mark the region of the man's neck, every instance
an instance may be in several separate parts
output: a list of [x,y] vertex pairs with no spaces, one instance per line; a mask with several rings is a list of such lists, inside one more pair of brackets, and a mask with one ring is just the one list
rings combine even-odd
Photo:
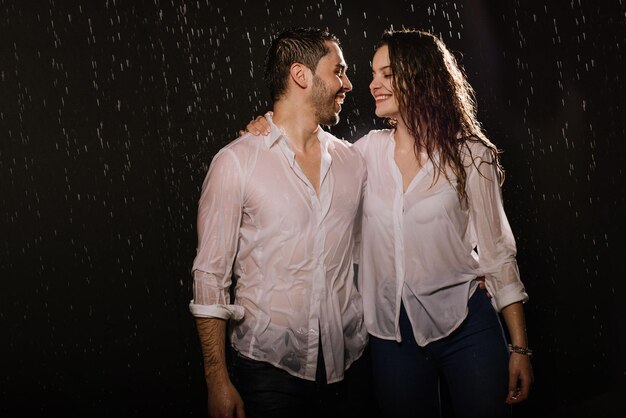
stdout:
[[294,149],[300,152],[306,152],[313,147],[317,146],[317,135],[320,129],[321,129],[315,118],[313,110],[308,106],[301,103],[293,103],[286,100],[274,103],[272,121],[285,133],[288,140]]

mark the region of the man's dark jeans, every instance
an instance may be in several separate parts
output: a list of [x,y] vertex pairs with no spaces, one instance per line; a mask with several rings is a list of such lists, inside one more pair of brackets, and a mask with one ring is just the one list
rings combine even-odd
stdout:
[[232,354],[231,379],[243,399],[247,418],[311,418],[315,417],[344,418],[370,416],[378,416],[372,386],[370,359],[367,351],[347,370],[343,381],[327,385],[324,371],[322,355],[318,364],[318,371],[316,381],[308,381],[294,376],[268,363],[248,359],[236,353]]

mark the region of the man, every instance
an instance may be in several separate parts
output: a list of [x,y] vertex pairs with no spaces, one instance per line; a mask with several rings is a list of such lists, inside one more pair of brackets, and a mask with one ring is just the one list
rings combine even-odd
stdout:
[[[256,417],[357,416],[364,404],[356,395],[372,398],[367,392],[350,386],[349,381],[366,382],[359,360],[367,344],[367,333],[363,324],[362,302],[353,279],[354,225],[360,205],[366,174],[363,162],[357,150],[321,129],[319,125],[335,125],[338,121],[342,103],[352,86],[346,75],[346,65],[337,38],[323,31],[312,29],[296,29],[283,32],[273,41],[267,56],[266,79],[273,101],[273,117],[269,134],[262,137],[246,134],[226,146],[214,157],[204,183],[198,211],[198,252],[193,266],[194,294],[190,309],[196,318],[203,354],[208,393],[209,415],[213,417]],[[226,366],[225,339],[227,327],[230,342],[234,350],[230,377]],[[229,290],[234,290],[234,302],[230,301]]]

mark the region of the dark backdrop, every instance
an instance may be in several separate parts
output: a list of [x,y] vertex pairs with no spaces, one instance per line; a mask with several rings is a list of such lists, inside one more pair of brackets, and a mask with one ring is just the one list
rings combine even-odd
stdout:
[[192,283],[190,269],[195,253],[195,216],[200,187],[212,156],[254,116],[270,108],[262,77],[264,53],[273,33],[291,25],[326,27],[341,37],[354,88],[332,133],[352,141],[377,125],[368,91],[372,48],[385,27],[415,27],[439,33],[464,67],[477,93],[480,118],[490,138],[502,149],[507,178],[504,187],[505,206],[517,239],[519,267],[530,297],[526,309],[536,377],[531,400],[517,408],[517,417],[564,416],[622,416],[626,370],[626,330],[624,314],[624,198],[624,93],[625,5],[623,0],[592,1],[404,1],[354,2],[331,0],[282,2],[274,0],[32,1],[0,0],[0,414],[4,417],[39,416],[194,416],[205,415],[205,385],[193,319],[188,311]]

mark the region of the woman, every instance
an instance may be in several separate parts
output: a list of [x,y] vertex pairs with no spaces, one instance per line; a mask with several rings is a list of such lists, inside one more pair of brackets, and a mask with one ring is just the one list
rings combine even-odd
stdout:
[[[510,414],[509,404],[526,399],[532,378],[522,303],[527,300],[515,259],[515,242],[502,206],[500,185],[502,176],[497,149],[484,135],[477,120],[472,89],[451,54],[438,38],[426,32],[406,30],[384,32],[373,58],[370,90],[376,101],[376,115],[390,120],[395,129],[373,131],[355,143],[367,162],[368,182],[363,204],[363,234],[359,284],[364,300],[366,325],[371,336],[370,345],[377,394],[386,416],[439,416],[438,387],[440,377],[446,383],[456,416],[498,417]],[[509,357],[499,320],[493,306],[501,311],[510,334],[512,351]],[[493,297],[491,301],[475,279],[485,275],[485,284]]]
[[[393,129],[372,131],[355,143],[366,161],[368,180],[363,203],[361,262],[359,268],[359,288],[362,292],[377,398],[386,417],[440,417],[440,384],[445,384],[456,417],[503,417],[511,415],[511,405],[527,398],[533,377],[522,305],[528,298],[519,277],[515,242],[502,206],[501,183],[503,176],[496,147],[486,138],[477,120],[473,91],[452,55],[437,37],[423,31],[402,30],[384,32],[373,57],[370,90],[376,102],[376,115],[389,121]],[[509,354],[497,311],[502,312],[510,338]],[[478,278],[483,277],[491,298],[479,286]],[[253,122],[247,128],[251,131],[264,129]]]

